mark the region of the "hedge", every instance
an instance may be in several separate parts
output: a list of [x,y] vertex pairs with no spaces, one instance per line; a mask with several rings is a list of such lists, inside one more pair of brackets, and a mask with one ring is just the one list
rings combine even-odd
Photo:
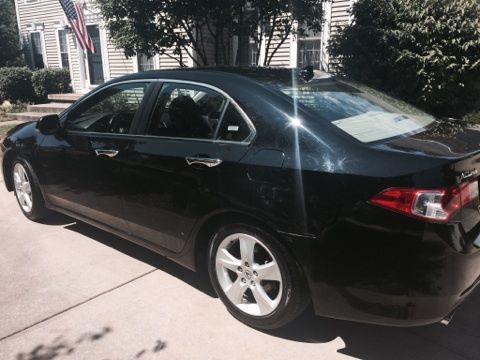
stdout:
[[70,74],[68,70],[64,69],[41,69],[33,72],[32,79],[33,88],[37,97],[41,101],[47,100],[48,94],[57,93],[68,93],[72,91],[71,85]]
[[27,103],[43,102],[47,100],[47,95],[53,93],[68,93],[72,91],[69,71],[65,69],[43,69],[32,71],[25,67],[4,67],[0,69],[0,103],[6,100],[13,102],[29,102]]
[[32,71],[25,67],[4,67],[0,69],[0,103],[7,99],[11,102],[35,102],[36,98],[32,83]]
[[480,2],[476,0],[426,0],[422,1],[402,0],[358,0],[352,8],[353,22],[333,36],[330,43],[330,52],[340,63],[340,72],[352,78],[393,94],[421,107],[441,117],[461,117],[480,108]]

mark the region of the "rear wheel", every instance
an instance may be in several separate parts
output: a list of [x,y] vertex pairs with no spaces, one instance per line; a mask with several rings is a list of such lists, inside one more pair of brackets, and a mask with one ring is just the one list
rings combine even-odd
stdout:
[[273,329],[281,327],[294,319],[303,312],[309,300],[308,294],[302,272],[300,267],[282,244],[275,240],[271,235],[257,227],[239,224],[222,227],[214,236],[210,244],[210,251],[209,272],[213,286],[220,298],[234,317],[251,326],[261,329]]
[[17,159],[13,162],[12,171],[12,177],[14,185],[14,192],[21,209],[25,216],[31,220],[36,221],[40,221],[48,216],[49,212],[45,206],[44,200],[38,184],[35,181],[30,165],[24,159]]

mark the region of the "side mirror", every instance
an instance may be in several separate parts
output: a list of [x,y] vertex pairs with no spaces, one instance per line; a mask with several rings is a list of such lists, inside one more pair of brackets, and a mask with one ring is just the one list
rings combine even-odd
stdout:
[[60,123],[58,115],[54,114],[50,115],[47,115],[39,119],[37,124],[37,128],[42,134],[47,135],[53,134],[57,132],[60,128]]

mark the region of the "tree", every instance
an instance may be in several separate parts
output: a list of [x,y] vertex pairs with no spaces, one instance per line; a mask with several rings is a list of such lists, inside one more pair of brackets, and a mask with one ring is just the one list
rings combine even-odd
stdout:
[[[240,38],[251,37],[257,46],[265,39],[266,55],[263,65],[269,65],[274,55],[290,35],[302,35],[307,30],[319,31],[322,23],[322,3],[327,0],[204,0],[200,1],[190,0],[165,0],[161,1],[139,0],[96,0],[110,34],[116,45],[124,49],[127,56],[143,53],[149,56],[156,54],[164,54],[177,60],[181,66],[185,65],[184,53],[191,57],[197,66],[220,65],[230,64],[240,57],[238,53],[232,54],[232,41],[235,35]],[[297,22],[303,24],[303,28],[294,26]],[[243,51],[243,46],[238,46],[238,52]],[[167,49],[173,49],[173,54],[169,53]],[[261,60],[258,55],[257,64]]]
[[15,8],[12,0],[0,0],[0,12],[2,15],[2,19],[0,23],[0,67],[5,66],[10,66],[19,65],[22,63],[21,58],[21,52],[17,25],[15,13]]
[[392,93],[424,108],[437,115],[459,117],[479,107],[480,73],[480,3],[476,0],[359,0],[353,7],[352,12],[354,20],[352,24],[339,31],[332,39],[330,45],[330,54],[339,60],[340,72],[351,77]]

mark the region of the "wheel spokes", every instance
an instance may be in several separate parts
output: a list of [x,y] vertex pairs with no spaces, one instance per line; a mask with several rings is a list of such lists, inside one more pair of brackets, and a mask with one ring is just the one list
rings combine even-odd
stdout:
[[269,297],[262,286],[257,286],[251,288],[252,293],[259,308],[260,312],[260,314],[264,314],[269,313],[274,310],[275,306],[275,304],[273,300]]
[[20,174],[18,172],[14,172],[14,182],[17,189],[20,185],[21,187],[22,181],[20,177]]
[[25,192],[24,191],[23,196],[25,202],[25,206],[29,209],[31,209],[32,205],[32,201],[29,195]]
[[239,304],[242,302],[243,296],[246,290],[247,290],[247,285],[246,287],[244,283],[242,283],[239,276],[236,281],[232,283],[230,287],[225,291],[226,296],[230,299],[231,302],[235,304]]
[[273,261],[263,265],[256,265],[252,268],[257,274],[259,280],[265,280],[276,281],[280,282],[281,280],[281,275],[280,270],[276,262],[274,261]]
[[241,259],[244,265],[247,263],[251,266],[254,264],[254,248],[256,243],[255,239],[249,236],[244,235],[239,237]]
[[30,212],[33,207],[32,190],[28,175],[25,169],[21,164],[17,163],[14,168],[13,173],[13,178],[15,187],[15,191],[19,202],[22,208],[26,212]]
[[242,266],[241,265],[241,260],[236,258],[231,254],[229,253],[227,249],[220,249],[217,255],[217,257],[216,261],[224,267],[234,272],[237,272],[238,267]]

